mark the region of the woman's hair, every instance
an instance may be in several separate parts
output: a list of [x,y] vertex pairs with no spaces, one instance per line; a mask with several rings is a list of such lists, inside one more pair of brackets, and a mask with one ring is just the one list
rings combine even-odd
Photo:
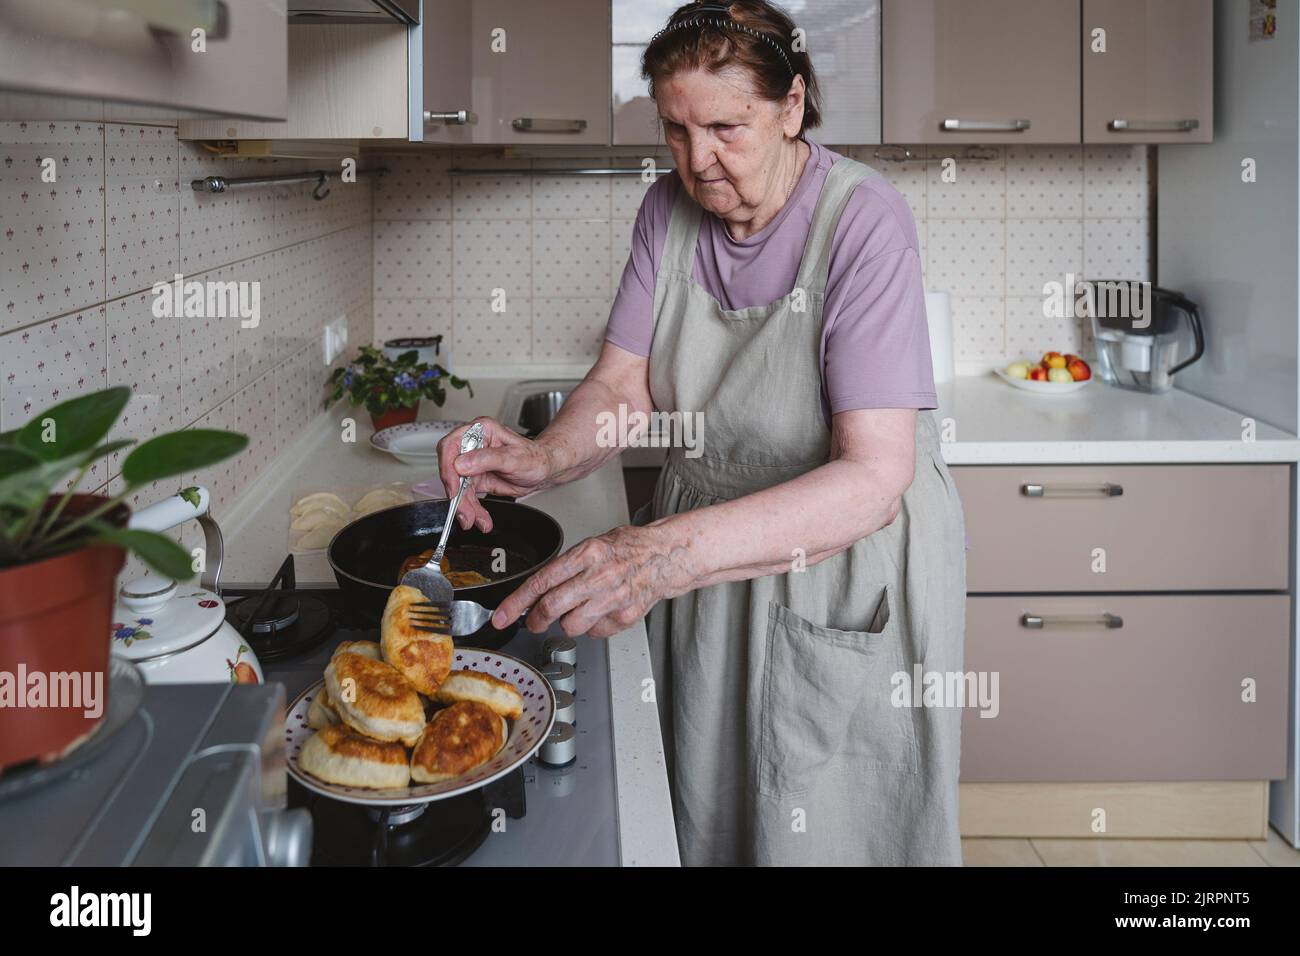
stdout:
[[801,50],[794,50],[796,24],[783,9],[765,0],[735,0],[729,3],[688,3],[673,13],[664,29],[651,40],[642,57],[642,75],[650,82],[650,97],[654,97],[654,81],[684,71],[703,68],[715,73],[729,66],[741,67],[753,78],[756,93],[770,102],[784,99],[796,74],[803,77],[806,90],[803,119],[799,135],[821,123],[820,89],[804,43]]

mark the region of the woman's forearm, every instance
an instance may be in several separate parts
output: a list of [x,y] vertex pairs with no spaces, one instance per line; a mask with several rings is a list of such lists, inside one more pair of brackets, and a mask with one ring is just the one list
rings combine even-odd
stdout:
[[647,412],[651,409],[648,394],[642,382],[640,388],[630,387],[622,380],[637,372],[635,366],[627,367],[626,363],[616,363],[613,369],[602,368],[604,361],[595,367],[567,398],[554,419],[537,438],[536,442],[547,456],[550,472],[546,488],[583,478],[623,451],[623,447],[617,443],[601,443],[599,423],[602,413],[616,415],[621,405],[631,410]]
[[900,476],[897,468],[846,460],[834,460],[796,479],[733,500],[661,519],[649,525],[665,535],[664,549],[671,561],[682,563],[693,588],[790,571],[798,562],[810,566],[850,547],[856,541],[888,525],[898,513],[899,503],[911,476]]

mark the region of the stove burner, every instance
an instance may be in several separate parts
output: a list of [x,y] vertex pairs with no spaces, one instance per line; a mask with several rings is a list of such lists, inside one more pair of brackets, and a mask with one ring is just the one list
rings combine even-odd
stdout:
[[371,808],[307,794],[296,782],[290,780],[290,805],[295,805],[303,795],[315,800],[310,805],[313,821],[312,866],[453,866],[465,860],[483,843],[491,829],[492,820],[481,790],[415,808],[400,807],[378,812]]
[[317,646],[327,638],[334,627],[333,615],[323,601],[305,592],[274,592],[274,597],[264,602],[255,594],[229,605],[226,617],[247,640],[261,662],[274,661],[300,654]]
[[252,623],[253,632],[257,634],[273,633],[287,629],[299,621],[299,601],[290,596],[279,596],[273,601],[270,607],[264,609]]

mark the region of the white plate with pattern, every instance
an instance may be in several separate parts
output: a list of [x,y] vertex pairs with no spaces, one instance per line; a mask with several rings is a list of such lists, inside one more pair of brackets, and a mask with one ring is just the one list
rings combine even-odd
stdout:
[[470,670],[488,674],[515,685],[524,698],[523,713],[518,719],[506,721],[509,729],[506,744],[492,759],[468,772],[450,780],[391,789],[374,789],[326,783],[300,768],[299,758],[303,745],[316,732],[307,725],[307,713],[311,702],[325,683],[320,679],[297,696],[289,708],[286,723],[286,738],[289,773],[303,786],[321,795],[349,803],[380,806],[401,806],[427,803],[460,795],[477,789],[509,773],[534,755],[550,733],[555,719],[555,698],[549,683],[531,666],[513,657],[488,650],[456,647],[452,670]]
[[437,464],[437,443],[445,436],[456,429],[470,423],[462,421],[424,421],[391,426],[374,433],[370,438],[370,444],[377,449],[391,455],[406,464],[420,465]]

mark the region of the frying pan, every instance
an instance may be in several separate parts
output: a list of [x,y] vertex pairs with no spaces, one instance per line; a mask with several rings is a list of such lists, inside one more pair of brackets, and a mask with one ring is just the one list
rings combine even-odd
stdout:
[[[448,499],[425,499],[370,513],[346,526],[335,535],[328,548],[328,561],[340,587],[359,609],[379,619],[392,589],[398,584],[400,566],[407,558],[435,547],[444,524],[449,503]],[[561,552],[564,537],[558,522],[542,511],[510,499],[488,496],[479,500],[492,518],[494,527],[490,533],[454,527],[445,553],[454,570],[476,570],[493,579],[487,584],[454,588],[454,598],[474,600],[486,608],[494,609],[539,567]],[[457,644],[488,649],[499,649],[517,632],[519,622],[515,620],[499,631],[488,623],[473,634],[455,639]],[[493,572],[490,566],[492,551],[498,547],[506,552],[506,572]]]

